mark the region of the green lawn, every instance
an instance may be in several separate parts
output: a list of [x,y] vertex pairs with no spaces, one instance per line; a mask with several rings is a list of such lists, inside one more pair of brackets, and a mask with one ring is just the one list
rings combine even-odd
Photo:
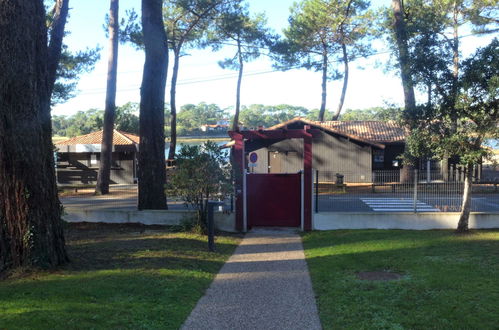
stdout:
[[190,234],[169,232],[165,229],[118,225],[88,225],[69,225],[66,236],[71,263],[56,271],[17,275],[0,281],[0,329],[109,329],[178,329],[193,308],[225,261],[232,253],[240,239],[234,236],[222,236],[217,238],[217,253],[207,253],[206,237]]
[[[353,230],[344,231],[312,232],[303,236],[305,250],[319,309],[320,316],[324,329],[499,329],[499,231],[476,231],[470,235],[459,236],[450,231]],[[402,274],[401,279],[390,281],[360,280],[356,273],[366,271],[388,271]]]

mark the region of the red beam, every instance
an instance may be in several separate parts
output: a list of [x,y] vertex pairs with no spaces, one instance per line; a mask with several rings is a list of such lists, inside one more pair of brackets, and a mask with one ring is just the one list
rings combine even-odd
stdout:
[[242,135],[244,139],[253,140],[264,139],[278,139],[299,138],[303,138],[310,135],[315,136],[319,134],[320,130],[314,129],[294,129],[288,130],[281,129],[277,130],[270,130],[248,131],[242,131],[238,132],[234,131],[229,131],[229,136],[234,139],[238,136]]

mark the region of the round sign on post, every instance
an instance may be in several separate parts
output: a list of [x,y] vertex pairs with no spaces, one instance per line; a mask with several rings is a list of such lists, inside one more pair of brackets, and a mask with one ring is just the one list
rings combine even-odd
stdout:
[[258,154],[254,152],[250,153],[249,159],[251,163],[256,163],[258,159]]
[[258,156],[257,153],[253,152],[249,154],[249,160],[248,167],[253,168],[255,168],[257,165]]

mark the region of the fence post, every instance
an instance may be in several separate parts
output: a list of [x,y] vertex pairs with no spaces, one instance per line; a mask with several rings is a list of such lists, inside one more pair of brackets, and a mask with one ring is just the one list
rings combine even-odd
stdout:
[[417,213],[417,208],[418,182],[418,170],[416,169],[414,169],[414,186],[413,201],[413,205],[414,213]]
[[318,208],[319,190],[319,170],[316,170],[315,185],[315,213],[318,213]]

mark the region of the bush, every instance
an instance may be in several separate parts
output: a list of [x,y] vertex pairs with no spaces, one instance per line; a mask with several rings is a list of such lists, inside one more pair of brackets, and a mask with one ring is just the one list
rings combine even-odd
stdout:
[[195,146],[182,145],[176,160],[176,167],[171,175],[167,185],[171,195],[178,196],[187,204],[191,205],[197,212],[197,225],[204,229],[206,228],[207,220],[207,202],[211,199],[222,200],[226,198],[232,190],[232,186],[230,178],[231,169],[227,153],[227,151],[221,150],[214,142],[208,141],[202,145]]

